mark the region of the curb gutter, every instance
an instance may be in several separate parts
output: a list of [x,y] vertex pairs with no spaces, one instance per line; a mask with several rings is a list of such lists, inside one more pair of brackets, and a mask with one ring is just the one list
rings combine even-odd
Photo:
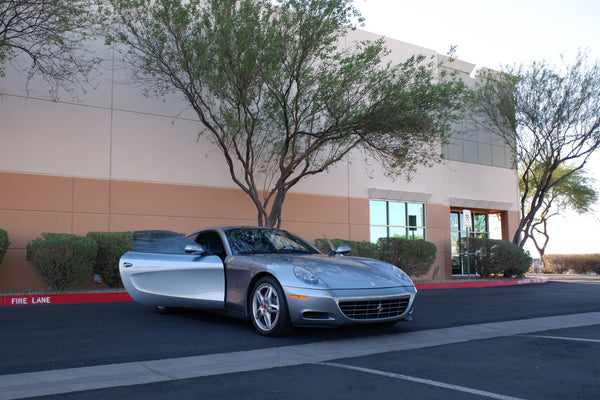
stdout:
[[[0,296],[0,306],[50,305],[51,304],[72,304],[95,303],[118,302],[130,302],[134,300],[125,292],[119,292],[117,293],[92,293],[70,294],[51,294],[29,295],[8,295]],[[549,280],[546,278],[525,278],[527,279],[488,281],[473,281],[426,283],[415,283],[417,290],[446,289],[479,288],[545,283]]]

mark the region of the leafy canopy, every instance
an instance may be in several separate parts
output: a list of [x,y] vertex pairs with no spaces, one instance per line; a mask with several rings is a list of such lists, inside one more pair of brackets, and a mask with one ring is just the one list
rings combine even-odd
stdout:
[[[576,169],[567,165],[561,165],[553,172],[553,180],[547,193],[532,225],[533,234],[531,238],[543,261],[545,263],[543,256],[550,238],[550,233],[548,229],[548,220],[567,209],[571,209],[580,214],[588,213],[598,198],[598,194],[593,187],[593,179],[589,178],[582,169]],[[525,191],[525,185],[534,187],[545,172],[546,168],[542,164],[533,166],[533,174],[529,175],[528,179],[535,179],[537,182],[527,182],[525,177],[520,177],[520,186],[521,192]],[[526,200],[531,203],[535,192],[529,191],[529,196]]]
[[416,55],[398,64],[392,63],[384,40],[352,42],[348,34],[359,17],[350,0],[208,0],[204,1],[156,0],[112,0],[116,17],[112,39],[120,43],[137,79],[151,84],[149,91],[162,95],[175,92],[184,96],[204,127],[201,134],[208,134],[225,158],[233,181],[250,196],[257,209],[259,225],[280,226],[283,202],[288,191],[302,179],[323,172],[356,149],[381,162],[392,176],[403,172],[409,176],[420,165],[428,165],[440,159],[440,144],[448,135],[450,121],[461,109],[466,87],[459,79],[452,78],[435,61]]
[[97,34],[106,18],[106,9],[103,5],[103,0],[0,0],[0,77],[4,76],[6,63],[11,62],[19,69],[26,72],[28,80],[37,75],[47,81],[54,92],[59,85],[66,88],[78,83],[79,78],[86,76],[99,62],[98,58],[90,55],[86,41]]
[[[476,104],[481,116],[479,122],[501,136],[512,149],[515,156],[520,178],[520,192],[521,222],[512,240],[522,248],[528,239],[532,238],[537,222],[541,220],[548,201],[565,190],[573,190],[570,184],[578,179],[577,173],[583,171],[590,156],[600,148],[600,63],[589,61],[585,53],[580,53],[572,64],[565,64],[559,67],[543,62],[535,62],[530,65],[508,67],[500,73],[489,71],[483,74]],[[577,199],[570,203],[577,209]]]

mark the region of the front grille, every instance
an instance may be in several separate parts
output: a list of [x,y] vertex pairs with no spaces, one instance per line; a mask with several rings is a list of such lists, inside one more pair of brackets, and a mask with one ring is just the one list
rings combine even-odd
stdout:
[[340,302],[339,305],[343,313],[349,318],[359,320],[383,319],[398,316],[404,313],[409,303],[410,297],[400,298],[378,300],[360,301],[348,301]]

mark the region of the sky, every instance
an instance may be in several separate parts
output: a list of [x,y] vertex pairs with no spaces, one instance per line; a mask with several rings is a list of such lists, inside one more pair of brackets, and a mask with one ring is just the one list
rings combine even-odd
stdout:
[[[600,60],[600,25],[597,21],[600,14],[600,1],[595,0],[355,0],[354,4],[366,20],[362,29],[433,50],[441,54],[446,54],[452,46],[456,46],[455,57],[480,67],[500,69],[504,66],[528,64],[534,61],[545,60],[551,64],[561,64],[561,55],[568,64],[573,61],[579,50],[587,51],[590,60]],[[592,213],[581,215],[567,211],[550,220],[550,240],[546,254],[567,254],[600,253],[600,204],[596,204]],[[597,154],[587,168],[588,175],[595,179],[595,188],[600,194],[600,154]],[[534,246],[526,246],[534,258],[538,256]]]

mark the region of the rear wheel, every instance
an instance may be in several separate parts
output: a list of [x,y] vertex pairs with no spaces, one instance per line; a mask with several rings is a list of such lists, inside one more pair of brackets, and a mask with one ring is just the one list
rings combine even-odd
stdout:
[[292,328],[284,292],[277,280],[270,276],[266,276],[257,281],[252,290],[250,305],[250,317],[253,325],[260,334],[267,336],[281,336],[291,333]]

